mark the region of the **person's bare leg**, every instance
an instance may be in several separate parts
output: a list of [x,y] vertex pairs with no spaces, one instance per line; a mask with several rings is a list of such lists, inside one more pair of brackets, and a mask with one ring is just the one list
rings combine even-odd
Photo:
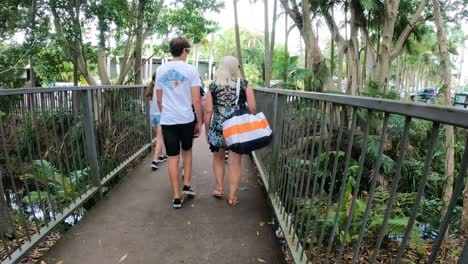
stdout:
[[216,193],[212,193],[215,194],[223,194],[224,186],[224,176],[225,172],[224,163],[224,149],[220,149],[216,152],[213,152],[213,171],[216,181]]
[[179,172],[178,165],[179,163],[180,155],[176,155],[178,156],[171,156],[169,157],[168,166],[168,170],[171,183],[173,189],[174,197],[175,198],[181,198],[181,193],[179,185]]
[[154,150],[154,155],[153,160],[156,161],[157,161],[159,157],[157,151],[158,153],[158,144],[161,144],[161,141],[158,134],[158,130],[162,129],[159,127],[153,127],[154,136],[155,134],[156,136],[156,143],[153,150]]
[[157,139],[154,154],[154,160],[158,161],[162,151],[163,143],[164,145],[162,131],[161,127],[157,127],[156,131],[157,129],[156,136],[157,134],[156,141]]
[[184,185],[189,186],[191,186],[192,166],[192,149],[188,150],[182,150],[183,161]]
[[228,197],[230,200],[234,198],[239,187],[241,174],[241,158],[242,156],[234,152],[230,151],[229,152],[229,195]]

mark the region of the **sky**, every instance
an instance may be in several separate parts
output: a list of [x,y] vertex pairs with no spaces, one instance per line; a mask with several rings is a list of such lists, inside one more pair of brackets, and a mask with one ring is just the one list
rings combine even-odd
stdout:
[[[243,27],[263,34],[264,30],[264,0],[258,0],[252,4],[250,0],[238,0],[238,18],[240,27]],[[224,0],[225,6],[220,13],[214,13],[207,15],[221,25],[221,32],[234,27],[234,21],[233,0]],[[276,41],[280,43],[284,43],[285,37],[285,21],[283,11],[281,5],[278,0],[278,5],[277,12],[282,15],[278,19],[276,27]],[[298,55],[300,51],[300,44],[301,40],[298,30],[294,28],[289,35],[289,51],[294,55]],[[318,28],[319,44],[323,50],[330,39],[330,34],[325,24]],[[468,43],[466,43],[462,73],[462,83],[468,83]],[[272,20],[271,16],[273,12],[273,0],[269,0],[269,12],[270,32]],[[466,34],[468,34],[468,23],[466,23],[462,28],[464,29]],[[288,18],[289,26],[291,26],[292,22],[290,18]],[[459,65],[459,61],[457,62],[452,62],[456,65]]]
[[[263,34],[264,30],[264,5],[263,0],[257,0],[257,2],[252,4],[249,2],[252,0],[238,0],[238,16],[239,26]],[[217,14],[212,13],[207,16],[218,22],[221,27],[220,32],[234,27],[234,15],[233,0],[224,0],[225,4],[224,10]],[[298,54],[300,49],[300,36],[297,29],[293,29],[289,36],[289,48],[291,53]],[[284,14],[281,14],[277,21],[276,30],[276,36],[275,38],[277,43],[284,43],[285,39],[285,21]],[[269,12],[270,32],[271,30],[273,7],[273,1],[269,0]],[[283,11],[278,0],[277,12],[282,13]],[[288,17],[289,25],[293,22]]]

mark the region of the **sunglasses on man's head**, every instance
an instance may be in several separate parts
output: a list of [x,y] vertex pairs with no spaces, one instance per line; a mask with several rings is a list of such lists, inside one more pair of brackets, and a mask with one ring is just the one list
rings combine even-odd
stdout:
[[191,48],[185,48],[186,53],[189,54],[191,50]]

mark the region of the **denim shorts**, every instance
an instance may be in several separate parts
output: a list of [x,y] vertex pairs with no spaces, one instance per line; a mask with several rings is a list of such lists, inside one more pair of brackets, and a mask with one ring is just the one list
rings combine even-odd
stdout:
[[161,115],[151,115],[150,118],[150,122],[152,127],[159,127],[161,126],[160,121]]

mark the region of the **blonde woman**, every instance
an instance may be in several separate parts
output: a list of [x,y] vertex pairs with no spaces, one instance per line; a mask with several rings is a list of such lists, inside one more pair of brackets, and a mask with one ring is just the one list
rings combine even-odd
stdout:
[[[205,107],[205,129],[207,140],[213,153],[213,170],[216,180],[216,188],[211,195],[217,198],[224,198],[224,163],[226,145],[222,133],[222,123],[227,119],[231,117],[236,109],[236,87],[238,79],[240,83],[240,91],[239,95],[238,106],[241,110],[247,108],[251,113],[256,114],[256,104],[254,94],[252,88],[245,79],[241,77],[238,60],[231,56],[226,56],[221,61],[213,82],[209,85],[209,91],[206,96]],[[236,205],[238,201],[236,194],[239,187],[241,170],[241,155],[235,152],[229,151],[229,181],[228,203],[232,206]]]

